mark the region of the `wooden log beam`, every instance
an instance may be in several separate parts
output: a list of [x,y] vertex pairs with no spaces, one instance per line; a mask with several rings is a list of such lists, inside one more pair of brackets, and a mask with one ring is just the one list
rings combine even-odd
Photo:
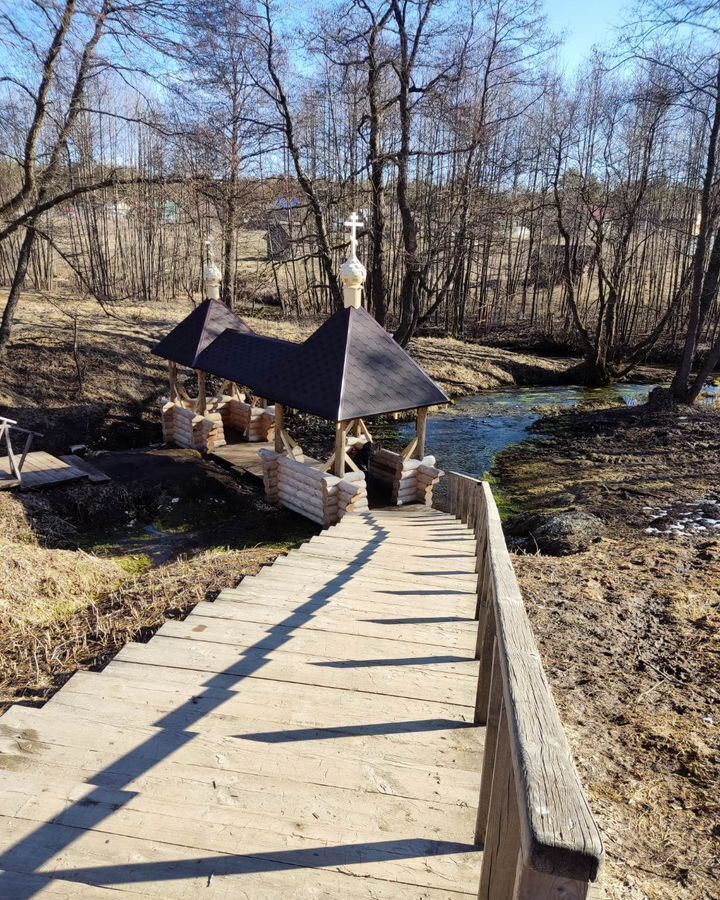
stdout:
[[417,410],[416,421],[416,445],[414,453],[415,459],[423,460],[425,449],[426,431],[428,408],[423,406]]
[[274,447],[276,453],[284,453],[284,446],[282,438],[284,427],[284,405],[277,403],[275,405],[275,424]]

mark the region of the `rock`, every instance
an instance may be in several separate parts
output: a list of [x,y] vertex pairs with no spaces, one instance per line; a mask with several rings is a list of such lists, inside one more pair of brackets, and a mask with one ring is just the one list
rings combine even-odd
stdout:
[[[525,517],[522,525],[526,526],[528,536],[541,553],[557,556],[568,555],[584,551],[601,539],[605,531],[605,526],[601,519],[591,514],[580,511],[568,511],[545,515],[538,514]],[[518,536],[521,532],[521,522],[514,522],[512,533]]]

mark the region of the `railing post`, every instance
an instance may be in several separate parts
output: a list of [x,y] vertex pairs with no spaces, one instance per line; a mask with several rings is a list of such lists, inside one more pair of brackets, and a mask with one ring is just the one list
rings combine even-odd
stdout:
[[513,900],[517,861],[520,850],[520,824],[506,711],[501,701],[487,821],[488,825],[485,841],[478,899],[483,900]]
[[538,872],[525,865],[522,852],[518,856],[514,891],[511,900],[600,900],[601,892],[600,888],[596,885]]
[[[488,711],[486,729],[482,771],[475,836],[475,843],[484,844],[486,839],[491,788],[495,764],[495,752],[503,697],[502,684],[502,677],[498,657],[497,642],[494,642],[490,689],[490,701]],[[478,719],[476,710],[475,720],[477,723]]]
[[480,661],[475,713],[475,723],[484,724],[487,720],[492,667],[493,647],[496,636],[496,627],[494,603],[492,588],[487,591],[487,603],[481,612],[478,627],[475,657]]

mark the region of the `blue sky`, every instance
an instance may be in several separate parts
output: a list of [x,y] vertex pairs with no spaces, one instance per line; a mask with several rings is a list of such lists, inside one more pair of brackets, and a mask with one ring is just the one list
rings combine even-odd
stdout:
[[559,50],[560,62],[571,72],[589,55],[594,44],[603,45],[611,43],[615,37],[613,29],[625,19],[624,14],[631,5],[630,0],[545,0],[545,8],[547,12],[549,25],[556,32],[566,32],[565,46]]

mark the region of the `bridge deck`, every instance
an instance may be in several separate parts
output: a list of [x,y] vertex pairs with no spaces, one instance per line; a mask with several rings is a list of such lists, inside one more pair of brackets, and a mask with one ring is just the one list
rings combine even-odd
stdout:
[[472,843],[480,779],[483,730],[472,723],[476,684],[474,539],[455,519],[434,510],[412,507],[352,516],[210,603],[201,603],[184,622],[169,621],[148,644],[129,644],[102,673],[77,673],[41,710],[14,706],[0,720],[0,897],[117,898],[120,891],[141,898],[349,898],[451,900],[477,894],[481,855]]

